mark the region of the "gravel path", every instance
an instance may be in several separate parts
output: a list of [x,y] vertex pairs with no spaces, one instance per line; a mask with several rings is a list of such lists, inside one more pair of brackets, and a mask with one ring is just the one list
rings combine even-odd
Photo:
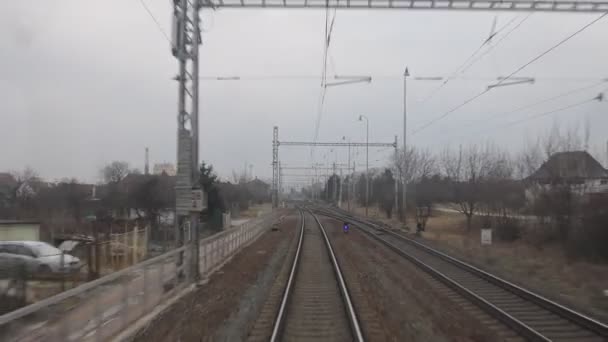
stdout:
[[294,215],[285,218],[281,224],[279,231],[267,231],[256,241],[237,254],[221,269],[214,273],[206,284],[183,298],[160,316],[145,330],[139,333],[134,340],[143,342],[168,341],[243,341],[258,314],[276,276],[281,267],[290,242],[293,238],[298,217]]
[[323,219],[324,225],[334,245],[335,252],[342,268],[355,306],[359,314],[363,331],[370,341],[500,341],[493,331],[485,328],[479,320],[469,315],[436,288],[430,276],[423,272],[394,252],[374,241],[355,229],[346,234],[341,231],[342,223],[331,219]]

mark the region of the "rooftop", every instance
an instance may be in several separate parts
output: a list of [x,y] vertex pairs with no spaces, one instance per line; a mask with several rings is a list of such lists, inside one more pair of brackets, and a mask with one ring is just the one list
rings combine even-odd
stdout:
[[553,154],[547,161],[542,164],[540,168],[528,178],[532,180],[544,180],[560,178],[565,179],[595,179],[608,178],[608,171],[595,159],[587,151],[570,151],[566,152],[561,152]]

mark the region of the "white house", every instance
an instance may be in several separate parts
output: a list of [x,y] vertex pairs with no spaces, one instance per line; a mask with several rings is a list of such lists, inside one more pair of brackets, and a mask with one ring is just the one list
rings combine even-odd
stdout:
[[595,159],[587,151],[571,151],[567,152],[561,152],[553,154],[547,161],[543,163],[539,169],[526,179],[529,185],[526,191],[526,196],[529,200],[533,200],[539,192],[539,190],[547,190],[559,185],[569,185],[572,190],[582,195],[598,193],[608,193],[608,171]]

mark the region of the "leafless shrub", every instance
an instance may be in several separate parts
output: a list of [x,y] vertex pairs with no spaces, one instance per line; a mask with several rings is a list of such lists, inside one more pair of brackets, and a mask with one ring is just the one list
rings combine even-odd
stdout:
[[601,194],[590,198],[582,213],[582,217],[571,232],[566,243],[566,252],[570,257],[579,258],[583,258],[594,261],[608,261],[608,233],[608,195]]
[[502,217],[497,219],[497,223],[494,229],[497,239],[504,241],[511,242],[516,240],[520,238],[523,230],[523,226],[519,219],[509,217]]

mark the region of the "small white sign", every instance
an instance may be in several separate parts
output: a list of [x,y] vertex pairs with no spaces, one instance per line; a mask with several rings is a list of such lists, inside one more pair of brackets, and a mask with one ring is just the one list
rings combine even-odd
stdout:
[[490,229],[481,229],[481,244],[484,245],[491,245],[492,243],[492,230]]
[[203,191],[201,190],[192,190],[192,198],[190,211],[199,212],[203,211],[204,207],[205,209],[204,202]]

